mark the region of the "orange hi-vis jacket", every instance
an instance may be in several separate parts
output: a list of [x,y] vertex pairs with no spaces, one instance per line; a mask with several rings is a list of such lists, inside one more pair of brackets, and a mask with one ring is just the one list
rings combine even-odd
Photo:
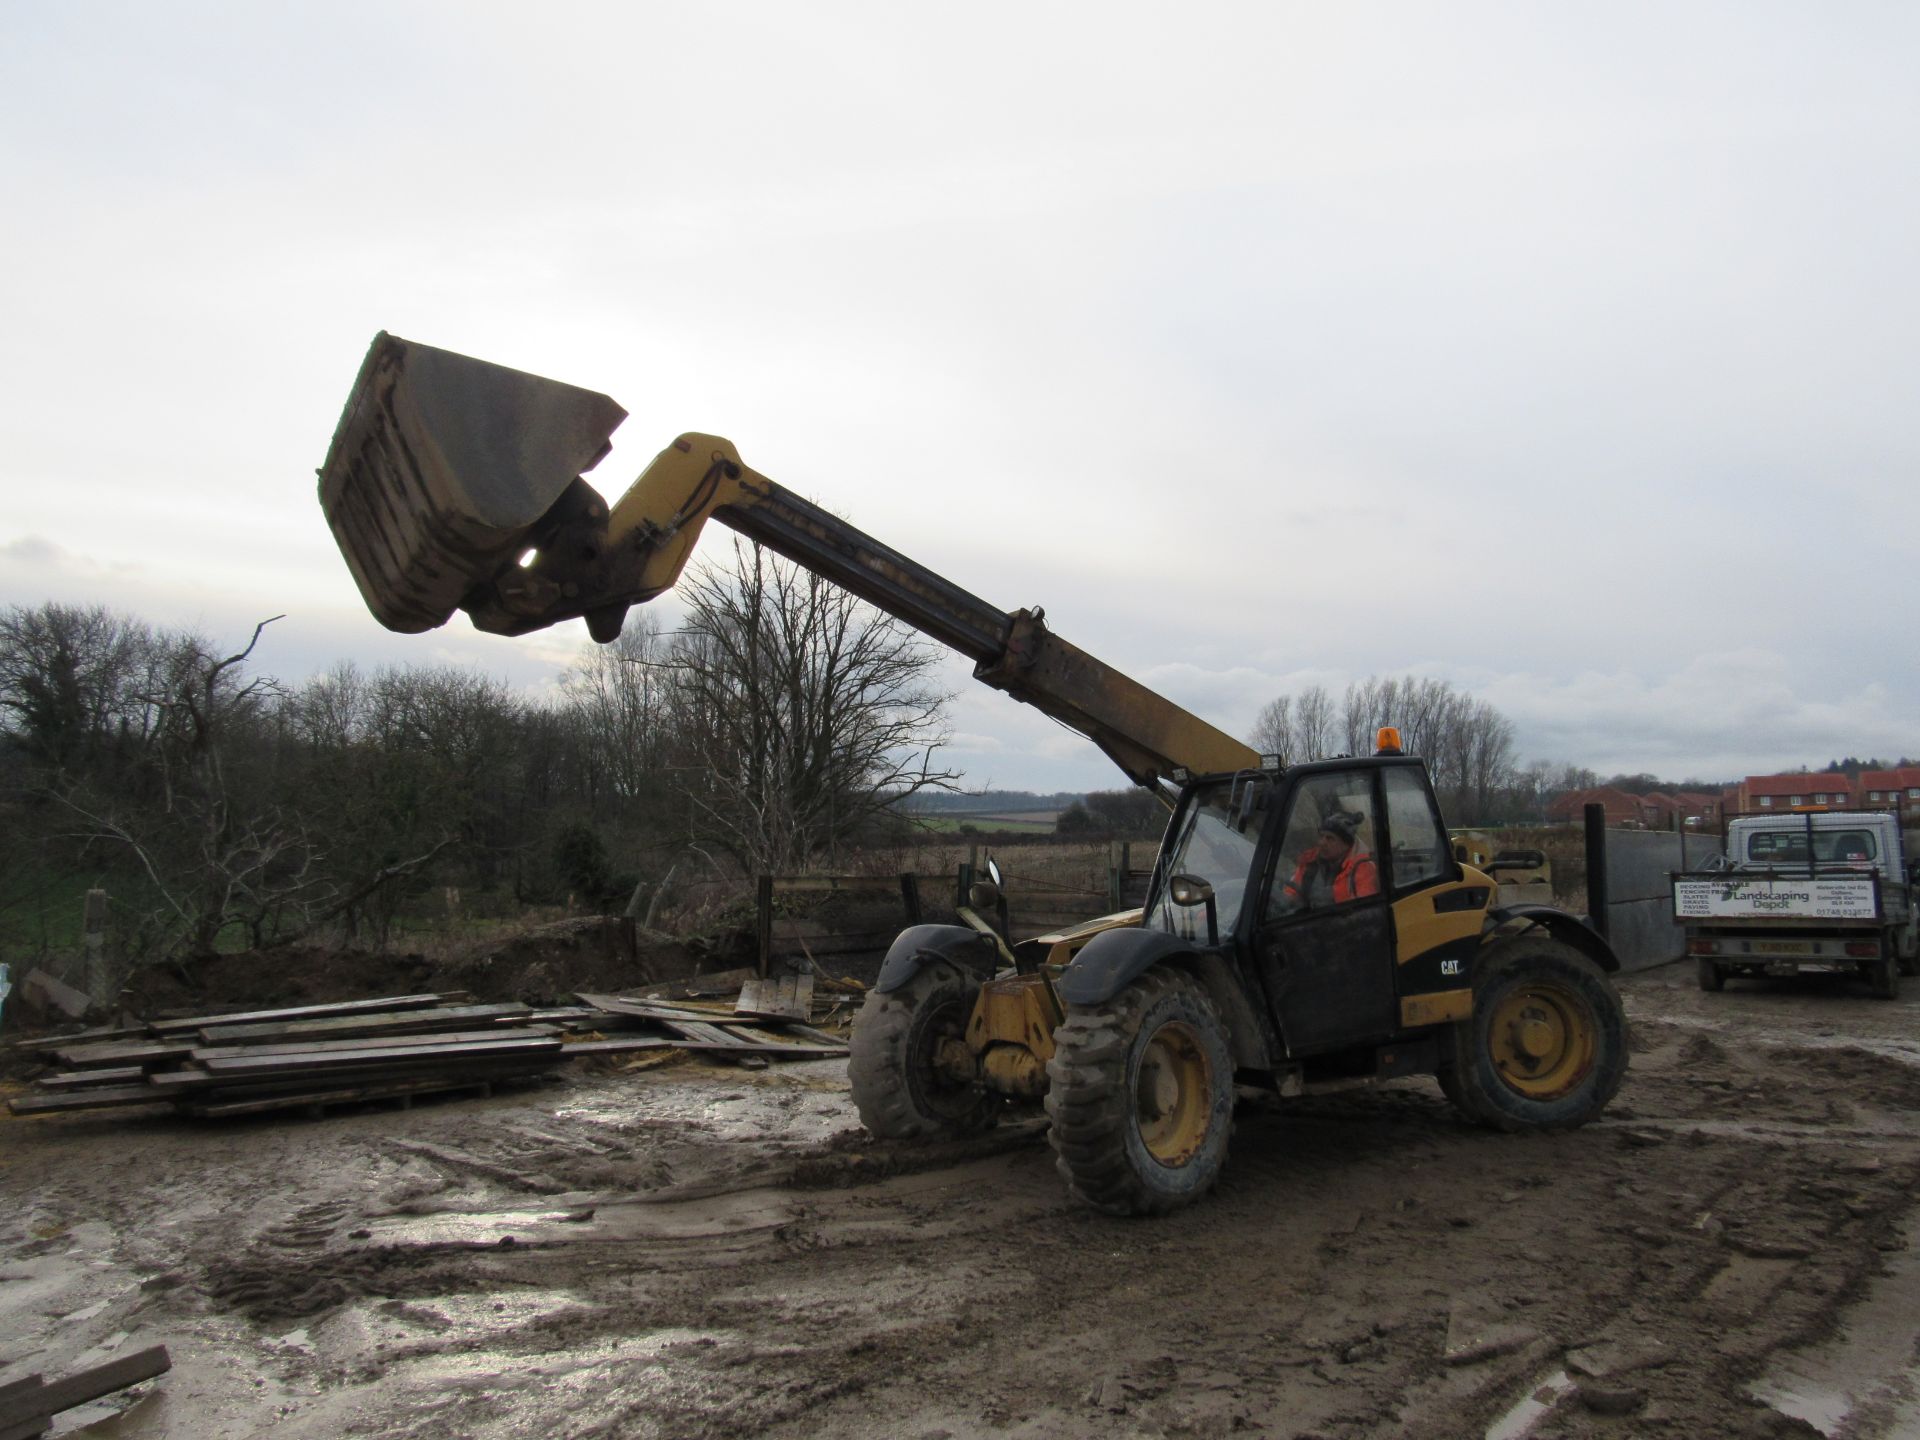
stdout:
[[[1379,893],[1378,871],[1373,857],[1355,845],[1332,879],[1332,897],[1336,905]],[[1317,845],[1303,855],[1286,889],[1298,902],[1307,903],[1310,883],[1308,871],[1320,862]]]

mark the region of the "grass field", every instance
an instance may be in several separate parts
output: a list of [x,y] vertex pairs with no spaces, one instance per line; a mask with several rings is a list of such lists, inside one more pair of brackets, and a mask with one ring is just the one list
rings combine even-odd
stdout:
[[968,828],[977,832],[1017,832],[1039,834],[1053,834],[1056,826],[1058,810],[1012,812],[968,812],[949,814],[915,816],[915,823],[928,831],[939,834],[959,833]]

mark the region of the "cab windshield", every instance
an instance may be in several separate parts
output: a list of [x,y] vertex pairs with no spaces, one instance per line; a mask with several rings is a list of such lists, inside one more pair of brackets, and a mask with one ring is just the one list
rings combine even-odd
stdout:
[[1160,866],[1143,928],[1159,929],[1204,942],[1207,936],[1205,906],[1176,907],[1167,896],[1169,876],[1190,875],[1207,881],[1213,888],[1220,935],[1230,933],[1240,912],[1253,868],[1254,853],[1272,794],[1272,778],[1259,774],[1247,774],[1195,786],[1182,810]]

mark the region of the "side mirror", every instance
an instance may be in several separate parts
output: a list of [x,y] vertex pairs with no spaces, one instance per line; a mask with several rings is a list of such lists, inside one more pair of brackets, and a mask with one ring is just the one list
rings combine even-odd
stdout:
[[1176,874],[1168,878],[1168,896],[1172,903],[1183,908],[1205,905],[1208,945],[1217,945],[1219,941],[1215,893],[1211,883],[1200,877],[1188,874]]
[[968,889],[968,904],[976,910],[991,910],[1000,905],[1004,898],[1004,878],[997,861],[990,857],[985,864],[987,879],[972,881]]
[[1169,896],[1174,904],[1186,908],[1210,902],[1214,896],[1213,888],[1209,882],[1197,876],[1178,874],[1169,879]]

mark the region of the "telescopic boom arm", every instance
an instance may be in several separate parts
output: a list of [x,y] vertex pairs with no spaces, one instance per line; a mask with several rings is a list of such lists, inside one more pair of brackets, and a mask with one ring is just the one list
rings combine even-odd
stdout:
[[685,433],[664,450],[612,508],[578,474],[597,463],[626,412],[605,395],[381,334],[369,350],[320,474],[320,495],[331,529],[373,615],[389,628],[411,633],[436,627],[464,608],[479,629],[515,636],[581,616],[598,642],[617,637],[629,606],[654,598],[674,585],[709,517],[839,585],[974,661],[974,675],[1092,739],[1137,784],[1153,787],[1177,768],[1207,774],[1257,767],[1257,752],[1049,631],[1039,609],[1004,612],[744,465],[728,440]]

